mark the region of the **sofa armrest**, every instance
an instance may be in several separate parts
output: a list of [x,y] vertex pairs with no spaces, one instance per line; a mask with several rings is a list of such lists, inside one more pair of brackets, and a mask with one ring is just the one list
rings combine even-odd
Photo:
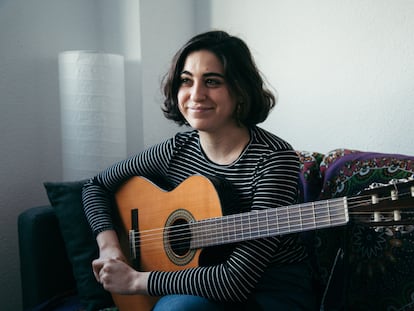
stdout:
[[56,215],[51,206],[41,206],[37,207],[33,207],[21,213],[18,218],[18,234],[23,304],[23,309],[29,309],[47,300],[71,291],[75,290],[76,286],[72,271],[71,265],[68,259]]

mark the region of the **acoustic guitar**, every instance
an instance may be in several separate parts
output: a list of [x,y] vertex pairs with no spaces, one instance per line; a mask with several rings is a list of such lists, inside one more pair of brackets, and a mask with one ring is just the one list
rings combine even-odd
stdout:
[[[141,271],[152,271],[156,270],[171,271],[199,266],[200,254],[204,248],[255,239],[301,232],[345,225],[351,220],[377,227],[400,226],[413,223],[413,214],[407,211],[413,206],[414,182],[412,178],[390,182],[390,184],[374,184],[359,195],[350,198],[345,197],[275,208],[225,215],[223,203],[231,204],[232,199],[222,199],[227,195],[219,192],[223,189],[229,189],[218,184],[216,180],[197,175],[188,178],[172,191],[164,190],[145,178],[135,177],[126,182],[116,194],[116,201],[120,219],[126,238],[120,238],[124,253],[129,248],[132,266]],[[114,301],[120,311],[138,310],[143,311],[150,310],[159,298],[141,295],[124,295],[112,294]]]

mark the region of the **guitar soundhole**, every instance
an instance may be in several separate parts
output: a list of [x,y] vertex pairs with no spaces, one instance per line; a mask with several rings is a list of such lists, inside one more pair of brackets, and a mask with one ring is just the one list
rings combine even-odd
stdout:
[[178,209],[169,216],[165,225],[164,238],[164,248],[167,255],[170,261],[179,266],[187,265],[194,257],[196,251],[191,248],[191,237],[190,222],[194,220],[194,218],[192,214],[186,210],[182,209]]
[[190,247],[190,232],[188,224],[186,220],[182,219],[178,219],[178,220],[174,222],[172,227],[170,228],[170,232],[169,236],[171,248],[174,253],[178,256],[183,256],[189,251]]

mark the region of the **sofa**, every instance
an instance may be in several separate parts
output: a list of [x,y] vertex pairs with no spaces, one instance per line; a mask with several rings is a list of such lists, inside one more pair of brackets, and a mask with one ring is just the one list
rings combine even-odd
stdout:
[[[372,226],[371,220],[374,214],[370,211],[362,223],[351,219],[346,225],[329,225],[325,227],[300,233],[307,245],[315,266],[315,286],[318,290],[322,310],[414,310],[414,228],[410,208],[411,200],[403,206],[408,213],[401,213],[402,220],[398,222],[383,223],[379,226]],[[94,238],[83,213],[81,198],[81,189],[84,181],[69,182],[45,182],[44,186],[51,205],[30,207],[19,215],[18,226],[23,304],[24,310],[117,310],[110,295],[95,281],[90,266],[91,260],[97,257],[97,248]],[[312,206],[314,201],[330,203],[332,199],[346,197],[350,201],[375,184],[387,189],[396,187],[394,183],[411,183],[414,170],[414,156],[370,152],[346,149],[336,149],[326,154],[316,152],[298,151],[301,167],[298,202]]]

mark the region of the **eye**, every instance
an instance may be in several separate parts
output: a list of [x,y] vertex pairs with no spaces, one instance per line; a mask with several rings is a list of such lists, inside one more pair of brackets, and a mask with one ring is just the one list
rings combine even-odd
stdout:
[[190,79],[186,77],[181,77],[180,80],[180,85],[190,85],[191,83],[191,79]]
[[222,84],[222,81],[221,81],[217,79],[206,79],[205,82],[207,86],[211,86],[213,87],[218,86]]

